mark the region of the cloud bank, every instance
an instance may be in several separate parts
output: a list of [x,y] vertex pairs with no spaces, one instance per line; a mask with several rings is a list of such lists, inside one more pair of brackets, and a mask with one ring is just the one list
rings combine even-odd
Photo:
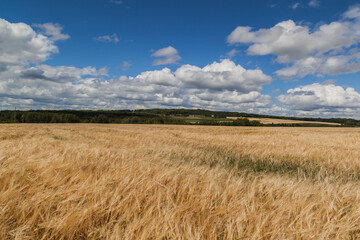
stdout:
[[288,107],[292,110],[296,110],[298,113],[306,115],[319,115],[324,116],[328,115],[333,116],[355,116],[359,117],[360,103],[360,95],[354,88],[348,87],[346,88],[332,84],[326,83],[316,83],[307,85],[292,89],[289,89],[286,94],[281,95],[277,98],[280,102]]
[[[183,65],[173,71],[168,68],[151,71],[146,71],[134,77],[108,78],[107,68],[97,69],[93,67],[78,68],[73,66],[51,66],[44,63],[53,53],[59,53],[54,41],[64,39],[60,28],[52,29],[60,25],[37,25],[36,27],[41,29],[39,34],[28,25],[23,23],[10,23],[5,20],[0,20],[0,100],[4,108],[11,108],[14,104],[19,108],[30,108],[103,109],[145,108],[166,107],[181,107],[253,111],[259,108],[268,106],[271,100],[270,96],[261,94],[262,86],[271,82],[272,78],[258,69],[246,69],[228,59],[213,63],[201,68],[193,65]],[[180,58],[176,49],[171,46],[158,50],[151,55],[159,59],[154,60],[154,65],[176,63]],[[129,67],[130,63],[124,62],[123,67]]]

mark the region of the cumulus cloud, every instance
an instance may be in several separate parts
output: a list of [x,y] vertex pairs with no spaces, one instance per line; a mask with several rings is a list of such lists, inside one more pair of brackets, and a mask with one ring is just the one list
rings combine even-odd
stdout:
[[[82,82],[87,75],[98,76],[106,74],[106,70],[104,69],[97,70],[93,68],[89,67],[83,69],[79,68],[62,66],[54,67],[46,65],[40,65],[40,66],[28,68],[13,68],[9,71],[0,73],[0,78],[4,79],[0,83],[0,97],[7,97],[21,99],[31,99],[35,103],[48,104],[46,103],[60,104],[64,102],[72,103],[77,101],[75,93],[77,87],[76,82]],[[84,93],[78,91],[79,96],[84,95]]]
[[[149,71],[144,72],[135,77],[122,77],[117,80],[110,80],[111,89],[120,89],[116,96],[131,105],[146,107],[179,107],[202,108],[241,111],[257,111],[254,109],[266,107],[271,102],[271,96],[260,94],[261,86],[271,81],[271,77],[265,75],[259,70],[253,70],[260,72],[251,73],[252,70],[244,70],[240,65],[236,65],[231,61],[227,59],[220,62],[216,62],[201,68],[190,65],[184,65],[180,67],[175,71],[165,68],[161,70]],[[254,82],[254,74],[263,79]],[[215,84],[219,79],[223,82]],[[223,87],[219,85],[229,82]],[[212,76],[217,76],[217,79],[212,79]],[[193,84],[198,81],[200,84]],[[140,91],[138,86],[142,86]],[[250,73],[245,72],[250,71]]]
[[[231,44],[240,43],[251,44],[246,52],[250,55],[266,55],[271,54],[277,56],[276,61],[280,63],[293,63],[290,67],[276,71],[280,77],[302,77],[308,74],[318,73],[331,74],[354,72],[353,67],[359,60],[359,51],[356,47],[360,44],[360,6],[352,6],[348,11],[343,14],[343,19],[319,26],[317,29],[311,30],[306,26],[298,25],[291,20],[280,22],[273,27],[268,29],[261,29],[254,31],[249,27],[239,26],[228,36],[227,41]],[[331,64],[335,64],[339,71],[335,71],[328,69]],[[359,71],[357,67],[355,71]]]
[[175,86],[180,84],[180,83],[173,72],[168,68],[164,68],[161,70],[147,71],[140,74],[135,78],[149,83],[166,86]]
[[251,31],[251,27],[238,27],[229,35],[228,40],[231,43],[235,43],[239,42],[246,43],[254,43],[248,48],[247,52],[251,55],[262,55],[273,54],[278,56],[277,61],[281,63],[286,63],[312,56],[314,54],[322,54],[332,50],[339,50],[345,47],[349,47],[355,44],[359,41],[359,37],[355,34],[351,34],[351,28],[356,28],[358,27],[353,25],[347,26],[344,23],[336,22],[320,26],[319,30],[311,33],[308,27],[296,25],[292,20],[288,20],[279,23],[269,29],[261,29],[257,31]]
[[54,23],[46,23],[42,24],[34,24],[35,27],[39,29],[41,33],[47,36],[49,36],[50,39],[54,41],[63,40],[69,39],[71,37],[67,34],[63,34],[62,32],[63,28],[60,24]]
[[30,63],[36,63],[45,61],[53,53],[58,53],[58,48],[54,44],[52,40],[45,36],[41,34],[36,33],[29,25],[22,23],[10,23],[4,19],[0,19],[0,65],[2,70],[6,70],[9,66],[18,65],[22,65]]
[[360,71],[360,53],[356,53],[354,54],[342,55],[310,57],[295,61],[293,65],[276,71],[277,75],[285,78],[298,77],[303,77],[309,74],[314,74],[318,73],[330,75],[334,75],[348,73],[354,73]]
[[190,89],[184,92],[184,105],[189,106],[195,108],[202,108],[205,106],[209,109],[219,110],[220,109],[225,109],[235,111],[241,111],[245,110],[253,112],[261,108],[267,107],[271,101],[271,97],[268,95],[262,95],[261,93],[254,91],[247,93],[240,93],[235,90],[231,91],[226,90],[224,91],[216,91],[208,90],[202,91],[198,89]]
[[178,62],[181,58],[179,55],[177,50],[171,46],[169,46],[158,50],[154,52],[151,56],[156,58],[158,58],[153,61],[153,65],[155,66],[159,65],[172,64],[177,64]]
[[354,88],[348,87],[346,88],[329,83],[314,83],[314,84],[302,86],[294,89],[289,89],[286,94],[280,95],[278,98],[279,101],[293,110],[296,110],[300,114],[306,114],[329,115],[336,116],[337,114],[341,116],[348,115],[354,116],[355,115],[359,116],[360,104],[360,95]]
[[259,69],[246,70],[241,65],[237,65],[232,61],[228,59],[225,59],[220,62],[215,62],[202,68],[190,65],[184,65],[177,69],[175,73],[177,78],[182,82],[185,87],[220,90],[236,90],[243,93],[251,91],[260,91],[263,85],[271,82],[272,78],[266,75]]
[[95,41],[104,42],[111,42],[118,43],[120,40],[115,32],[114,34],[110,35],[106,35],[95,37],[94,38]]

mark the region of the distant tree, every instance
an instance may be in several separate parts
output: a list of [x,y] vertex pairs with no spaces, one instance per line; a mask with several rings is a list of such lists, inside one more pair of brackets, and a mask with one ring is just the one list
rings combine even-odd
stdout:
[[109,119],[106,115],[100,114],[101,115],[94,116],[91,120],[92,123],[109,123]]
[[57,116],[54,114],[53,113],[50,123],[57,123],[58,121]]

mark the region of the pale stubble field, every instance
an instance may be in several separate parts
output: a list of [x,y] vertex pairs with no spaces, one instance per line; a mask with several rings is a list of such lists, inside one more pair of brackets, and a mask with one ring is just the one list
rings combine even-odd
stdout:
[[0,239],[360,239],[360,128],[283,128],[147,125],[49,124],[0,125]]

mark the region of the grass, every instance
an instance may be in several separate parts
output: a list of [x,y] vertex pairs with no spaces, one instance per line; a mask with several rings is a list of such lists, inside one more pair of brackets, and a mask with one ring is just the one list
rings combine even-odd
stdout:
[[360,130],[343,128],[271,128],[141,125],[50,124],[24,124],[20,125],[0,125],[0,239],[360,239],[360,173],[359,151]]

